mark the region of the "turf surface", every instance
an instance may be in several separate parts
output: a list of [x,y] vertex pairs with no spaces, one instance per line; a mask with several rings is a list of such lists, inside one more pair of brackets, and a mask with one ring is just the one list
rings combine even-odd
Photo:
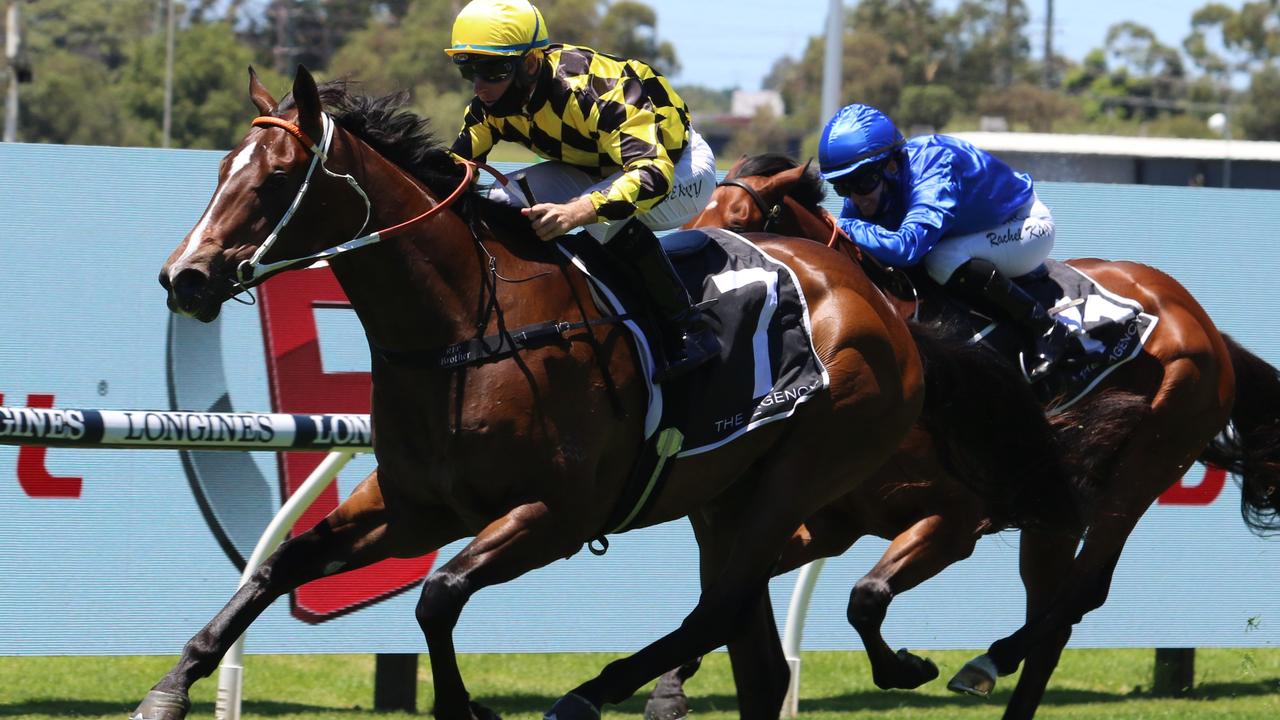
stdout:
[[[1196,688],[1191,699],[1153,698],[1150,689],[1155,654],[1149,650],[1067,650],[1038,717],[1097,720],[1182,719],[1260,720],[1280,718],[1280,649],[1201,649],[1196,654]],[[28,658],[0,657],[0,717],[39,720],[70,717],[121,720],[174,660],[163,657],[88,658],[84,657]],[[886,692],[873,688],[863,653],[808,653],[804,656],[801,716],[812,720],[998,718],[1014,678],[1004,678],[993,699],[985,701],[951,695],[943,683],[973,652],[923,652],[939,664],[943,675],[920,692]],[[373,657],[369,655],[249,656],[246,662],[243,717],[283,720],[347,720],[372,716],[390,720],[410,714],[372,712]],[[538,720],[557,696],[593,674],[614,655],[558,654],[554,655],[468,655],[460,660],[473,695],[510,720]],[[690,684],[696,720],[730,720],[737,717],[727,657],[718,652]],[[211,678],[195,685],[193,718],[212,718],[216,680]],[[419,711],[426,712],[431,702],[429,666],[424,655],[420,664]],[[638,697],[604,714],[606,719],[639,718],[644,698]]]

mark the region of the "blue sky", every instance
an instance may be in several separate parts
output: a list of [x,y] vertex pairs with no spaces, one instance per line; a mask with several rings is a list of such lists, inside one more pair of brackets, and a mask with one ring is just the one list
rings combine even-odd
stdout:
[[[757,89],[775,60],[783,56],[798,57],[811,36],[823,34],[829,0],[645,0],[658,13],[658,35],[675,45],[684,70],[672,79],[681,84]],[[1055,52],[1079,60],[1089,50],[1102,44],[1107,27],[1119,21],[1133,20],[1152,28],[1164,43],[1178,46],[1189,31],[1191,13],[1211,0],[1054,0]],[[1026,0],[1031,11],[1030,33],[1037,58],[1042,50],[1046,0]],[[954,8],[958,0],[936,0],[938,7]],[[1216,0],[1236,8],[1243,4],[1243,0]]]

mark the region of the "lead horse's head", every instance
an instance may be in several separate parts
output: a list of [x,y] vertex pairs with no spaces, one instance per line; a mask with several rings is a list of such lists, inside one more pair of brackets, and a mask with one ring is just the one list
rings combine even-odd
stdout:
[[324,112],[315,79],[305,68],[299,67],[293,86],[292,102],[277,103],[253,71],[249,69],[249,96],[260,114],[242,140],[220,162],[218,185],[203,215],[163,266],[158,280],[168,293],[168,304],[171,311],[207,322],[216,318],[224,301],[275,272],[315,261],[314,254],[360,232],[369,217],[369,203],[352,177],[335,173],[330,157],[336,153],[334,123]]

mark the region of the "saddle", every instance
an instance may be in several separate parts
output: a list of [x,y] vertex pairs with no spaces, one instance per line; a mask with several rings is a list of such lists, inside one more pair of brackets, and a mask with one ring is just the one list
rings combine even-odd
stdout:
[[560,239],[559,250],[588,275],[594,301],[601,312],[618,317],[632,336],[650,396],[645,421],[645,449],[634,473],[637,480],[624,495],[638,498],[634,506],[625,499],[606,533],[620,532],[643,511],[646,500],[654,499],[674,459],[714,450],[762,426],[789,418],[797,407],[828,386],[829,378],[813,347],[806,302],[794,273],[743,236],[723,229],[705,228],[667,234],[660,241],[693,301],[699,305],[721,344],[720,358],[674,380],[656,386],[651,382],[657,324],[630,272],[594,239],[577,235]]
[[[1019,285],[1073,331],[1075,348],[1048,375],[1031,386],[1051,414],[1065,410],[1097,387],[1105,377],[1139,354],[1159,319],[1145,312],[1138,301],[1120,296],[1104,288],[1079,269],[1051,259],[1032,272],[1012,280]],[[899,303],[906,305],[918,320],[939,322],[954,329],[1011,361],[1027,375],[1024,357],[1027,347],[1023,333],[1010,322],[995,317],[993,313],[967,304],[939,287],[918,267],[906,271],[880,266],[867,272],[874,282]]]

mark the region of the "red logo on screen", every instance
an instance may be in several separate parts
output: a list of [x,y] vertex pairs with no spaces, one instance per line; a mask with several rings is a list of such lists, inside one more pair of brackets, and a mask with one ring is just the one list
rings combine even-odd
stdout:
[[[45,461],[48,448],[44,446],[30,445],[20,445],[18,450],[16,471],[19,485],[27,496],[34,498],[80,498],[83,481],[79,476],[58,477],[53,475],[46,467]],[[28,394],[26,408],[54,408],[54,396],[50,394]],[[0,392],[0,406],[4,401],[4,394]]]
[[[274,412],[304,414],[341,413],[370,413],[371,378],[368,372],[324,372],[314,309],[351,306],[329,269],[313,269],[280,274],[260,287],[260,308],[267,358],[271,400]],[[424,558],[386,560],[371,566],[311,582],[295,591],[292,598],[292,614],[307,622],[320,622],[379,601],[417,585],[430,570],[436,557],[434,552]],[[323,459],[323,454],[311,452],[280,453],[280,479],[283,497],[294,492]],[[294,535],[311,527],[338,506],[337,483],[331,484],[294,526]]]
[[1158,504],[1165,505],[1182,505],[1203,506],[1211,504],[1219,496],[1225,485],[1227,472],[1223,469],[1215,466],[1206,465],[1204,474],[1199,483],[1192,485],[1185,484],[1189,477],[1184,476],[1175,484],[1162,493],[1158,500]]

